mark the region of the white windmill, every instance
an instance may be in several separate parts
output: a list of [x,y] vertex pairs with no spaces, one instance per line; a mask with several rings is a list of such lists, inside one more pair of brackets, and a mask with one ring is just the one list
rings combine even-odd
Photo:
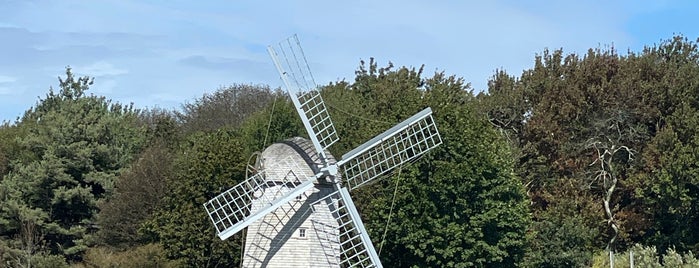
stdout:
[[295,35],[274,46],[267,47],[311,140],[296,137],[270,146],[260,154],[258,172],[232,188],[205,203],[205,208],[216,229],[218,237],[224,240],[248,227],[243,262],[243,267],[382,267],[379,258],[350,196],[349,191],[366,184],[380,176],[389,174],[398,166],[416,159],[442,142],[429,107],[342,156],[338,162],[327,150],[338,138],[317,86],[314,81],[297,37]]

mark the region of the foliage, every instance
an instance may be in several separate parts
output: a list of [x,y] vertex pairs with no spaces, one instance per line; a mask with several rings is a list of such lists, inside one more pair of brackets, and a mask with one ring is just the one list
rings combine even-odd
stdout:
[[66,260],[63,256],[59,255],[49,255],[45,253],[41,253],[39,254],[33,255],[29,261],[25,260],[21,262],[15,262],[11,261],[4,263],[0,263],[0,267],[22,267],[49,268],[66,268],[70,267]]
[[534,217],[534,221],[531,225],[530,230],[532,234],[524,261],[525,267],[589,267],[593,256],[602,243],[595,243],[595,238],[599,236],[600,231],[596,228],[596,224],[603,220],[602,215],[592,219],[584,217],[591,214],[598,208],[590,200],[589,193],[577,193],[576,189],[572,189],[563,182],[557,186],[561,192],[557,193],[568,198],[558,198],[543,211],[537,211]]
[[116,268],[127,268],[131,267],[135,268],[146,267],[160,267],[164,268],[173,267],[182,267],[183,265],[179,262],[167,259],[163,247],[159,244],[147,244],[122,251],[114,251],[107,248],[99,247],[95,247],[88,249],[85,255],[84,261],[73,267],[80,268],[88,268],[92,267],[99,268],[105,267]]
[[277,98],[274,102],[258,112],[247,117],[240,127],[240,138],[243,139],[246,155],[250,155],[254,151],[261,151],[272,143],[297,136],[307,136],[304,128],[293,104],[287,96],[283,96]]
[[[625,268],[631,267],[631,258],[633,258],[634,267],[659,267],[672,267],[682,268],[699,267],[699,260],[696,259],[691,251],[684,254],[677,253],[674,248],[670,248],[664,255],[660,256],[655,246],[645,246],[638,244],[636,244],[623,253],[614,255],[614,267]],[[596,267],[603,268],[610,267],[609,261],[610,261],[608,252],[602,251],[595,255],[594,262],[592,267]]]
[[31,155],[27,151],[22,150],[19,138],[26,135],[26,128],[15,124],[3,123],[5,124],[0,125],[0,182],[2,178],[10,172],[12,167],[11,162],[16,159],[31,159]]
[[[576,203],[589,205],[568,207],[568,215],[580,215],[588,227],[597,229],[595,237],[587,236],[582,244],[603,247],[603,241],[608,241],[613,250],[622,251],[635,243],[654,245],[662,252],[673,246],[682,251],[699,249],[696,209],[699,195],[695,173],[695,144],[698,101],[696,95],[699,78],[699,51],[696,44],[679,35],[654,46],[646,47],[642,52],[619,55],[613,47],[590,49],[585,55],[563,54],[562,50],[546,51],[536,57],[532,68],[515,77],[503,71],[496,72],[489,84],[489,92],[480,94],[480,109],[515,148],[518,174],[526,186],[535,222],[533,239],[538,239],[542,233],[558,236],[550,244],[530,248],[529,257],[540,260],[548,258],[550,247],[557,244],[571,244],[581,237],[552,232],[541,232],[540,228],[550,223],[562,223],[569,220],[548,212],[566,199],[576,197]],[[599,162],[606,151],[619,153],[603,158],[607,163],[604,170],[588,165]],[[608,221],[593,221],[605,214]],[[600,177],[600,170],[614,176]],[[579,258],[575,266],[587,265]],[[612,232],[607,226],[618,229]]]
[[183,136],[181,125],[177,122],[176,113],[171,111],[155,108],[148,110],[140,110],[138,114],[138,118],[137,122],[139,126],[146,128],[146,134],[148,142],[148,145],[166,145],[167,148],[172,149],[176,148]]
[[218,89],[213,94],[206,94],[192,103],[186,103],[182,105],[182,110],[175,113],[182,126],[183,132],[190,133],[197,131],[214,131],[225,126],[236,128],[240,126],[250,115],[254,114],[270,105],[277,98],[281,98],[284,94],[280,90],[274,91],[268,86],[264,85],[257,85],[235,84],[228,87]]
[[[383,131],[388,126],[411,115],[426,106],[432,106],[444,143],[417,165],[401,169],[398,175],[364,188],[353,194],[370,233],[376,244],[382,245],[381,257],[384,265],[392,267],[456,267],[497,265],[502,266],[513,266],[521,262],[524,252],[524,235],[529,219],[522,187],[518,179],[514,176],[507,144],[474,109],[474,98],[462,80],[439,73],[430,78],[421,78],[421,70],[402,68],[393,71],[391,65],[379,69],[372,59],[368,66],[361,65],[354,84],[338,83],[325,88],[325,100],[334,111],[332,115],[340,136],[351,138],[338,143],[339,148],[353,148],[357,143]],[[386,223],[393,200],[395,205],[390,224]],[[392,196],[394,187],[398,187],[396,197]],[[383,240],[383,231],[388,235]]]
[[133,247],[149,239],[142,236],[138,231],[143,223],[151,218],[151,216],[160,206],[164,197],[168,194],[167,180],[173,176],[172,155],[163,142],[149,146],[139,157],[129,170],[121,174],[117,179],[115,193],[99,205],[100,211],[97,220],[99,227],[98,238],[101,243],[121,248]]
[[57,94],[51,90],[45,99],[40,100],[35,107],[26,112],[16,127],[26,134],[16,140],[24,154],[10,162],[10,171],[0,183],[0,197],[5,205],[0,208],[0,235],[5,239],[12,239],[13,234],[19,233],[23,225],[31,223],[36,226],[35,231],[43,242],[41,250],[63,255],[72,260],[78,259],[87,246],[88,235],[94,231],[94,217],[97,211],[97,203],[112,191],[115,178],[129,162],[133,153],[138,151],[142,144],[141,131],[134,123],[136,113],[131,107],[112,103],[102,97],[86,96],[85,93],[93,82],[89,77],[75,78],[68,67],[65,79],[59,78],[60,90]]
[[[426,107],[431,106],[444,143],[418,162],[396,171],[394,175],[351,193],[386,267],[516,267],[608,267],[608,249],[616,253],[615,267],[626,267],[632,250],[638,267],[690,267],[698,265],[695,256],[699,251],[699,137],[699,46],[685,37],[676,36],[638,52],[619,53],[612,47],[594,48],[581,55],[545,50],[534,58],[532,67],[515,76],[498,69],[488,83],[490,89],[475,96],[464,79],[439,73],[425,77],[422,68],[379,67],[373,59],[359,66],[354,80],[331,83],[320,89],[341,140],[329,149],[337,157]],[[241,235],[220,242],[201,204],[243,179],[248,156],[274,142],[306,133],[287,94],[267,86],[237,84],[217,90],[182,106],[178,111],[155,109],[142,111],[86,93],[94,82],[88,77],[75,77],[68,67],[56,93],[53,89],[15,122],[0,124],[0,267],[64,267],[70,264],[81,267],[126,266],[236,266],[240,263]]]
[[186,266],[201,267],[237,266],[240,262],[240,235],[234,236],[225,241],[221,241],[215,234],[215,230],[203,208],[203,204],[212,197],[234,185],[245,176],[245,169],[246,157],[243,153],[242,145],[236,132],[228,130],[220,130],[208,134],[200,133],[192,135],[185,140],[181,146],[179,155],[175,160],[175,176],[168,179],[169,193],[163,201],[163,205],[156,211],[152,219],[147,222],[144,231],[151,234],[157,238],[163,246],[169,259],[181,259]]

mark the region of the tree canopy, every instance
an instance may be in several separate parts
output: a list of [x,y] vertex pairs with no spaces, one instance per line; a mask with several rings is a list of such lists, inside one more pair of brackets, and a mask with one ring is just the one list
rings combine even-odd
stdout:
[[[562,50],[544,50],[534,57],[532,67],[516,75],[497,69],[488,83],[488,91],[475,93],[464,79],[442,72],[426,75],[423,68],[380,66],[372,59],[360,63],[353,80],[332,82],[319,88],[341,140],[329,149],[338,157],[429,105],[444,142],[421,159],[374,183],[351,193],[385,267],[601,267],[608,264],[610,252],[621,259],[638,254],[638,264],[673,267],[694,265],[699,251],[699,151],[699,49],[696,42],[679,35],[638,52],[621,53],[611,46],[590,49],[584,54],[567,54]],[[108,265],[119,267],[198,267],[239,266],[243,236],[238,234],[225,241],[219,240],[201,204],[244,179],[248,157],[275,142],[306,133],[287,94],[265,85],[234,84],[205,95],[174,110],[156,109],[142,110],[90,94],[90,88],[100,84],[89,77],[76,77],[68,67],[65,76],[17,121],[0,124],[0,267],[94,267]]]
[[10,238],[20,233],[20,239],[4,240],[7,253],[22,262],[31,263],[30,257],[36,252],[44,251],[53,254],[59,254],[70,260],[78,260],[89,244],[89,235],[96,227],[94,217],[98,213],[97,204],[114,190],[114,179],[126,169],[134,153],[140,150],[143,143],[142,137],[143,129],[136,126],[136,111],[130,106],[114,104],[102,97],[84,95],[93,81],[87,77],[75,77],[68,67],[65,79],[59,78],[59,92],[49,91],[47,96],[26,112],[18,124],[6,128],[24,134],[15,136],[11,146],[22,153],[10,157],[7,172],[0,183],[0,199],[4,201],[0,211],[0,235]]
[[[516,78],[502,71],[497,72],[490,83],[490,92],[481,94],[484,110],[492,124],[508,137],[518,154],[518,173],[532,201],[534,244],[540,251],[530,250],[531,261],[539,266],[589,266],[593,248],[610,248],[620,252],[636,243],[656,246],[661,253],[672,247],[681,252],[698,250],[696,209],[699,193],[693,169],[696,162],[695,146],[699,66],[697,44],[680,35],[658,45],[646,47],[642,52],[621,55],[612,47],[591,49],[583,56],[548,50],[536,57],[534,67]],[[578,256],[581,250],[587,255],[572,262],[559,262],[550,256]],[[606,162],[605,177],[599,177],[601,159]],[[561,227],[557,233],[547,230],[555,226]]]

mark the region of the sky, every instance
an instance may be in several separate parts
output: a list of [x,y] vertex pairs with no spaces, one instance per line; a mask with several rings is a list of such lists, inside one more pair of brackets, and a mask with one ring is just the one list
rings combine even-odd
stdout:
[[115,102],[131,103],[140,108],[179,109],[182,104],[232,84],[266,84],[275,88],[283,85],[265,48],[297,33],[317,83],[322,85],[340,80],[352,81],[360,61],[374,57],[380,66],[386,66],[389,61],[398,66],[416,67],[425,66],[425,75],[442,72],[464,78],[476,92],[487,90],[487,81],[498,68],[516,76],[533,65],[534,57],[545,49],[562,49],[566,53],[584,53],[590,48],[614,47],[619,51],[641,51],[645,45],[653,45],[680,33],[694,42],[699,36],[696,17],[699,13],[699,0],[660,0],[578,1],[566,0],[418,1],[414,0],[292,1],[202,1],[72,0],[52,1],[30,0],[0,0],[0,121],[13,121],[47,94],[50,87],[58,88],[58,76],[65,75],[65,67],[70,66],[75,74],[95,77],[95,83],[87,93],[104,96]]

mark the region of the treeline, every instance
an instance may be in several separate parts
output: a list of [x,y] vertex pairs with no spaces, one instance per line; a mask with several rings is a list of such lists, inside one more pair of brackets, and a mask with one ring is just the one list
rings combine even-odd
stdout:
[[[464,79],[439,73],[425,75],[422,69],[388,66],[380,67],[373,61],[360,63],[354,81],[341,81],[322,86],[322,93],[341,140],[329,149],[337,157],[423,108],[431,106],[445,143],[417,162],[368,187],[360,188],[354,198],[385,267],[583,267],[607,265],[609,251],[617,253],[620,266],[633,248],[651,266],[699,265],[693,255],[699,252],[699,157],[697,133],[699,126],[699,48],[680,35],[639,52],[620,55],[613,47],[592,49],[585,55],[565,54],[561,50],[545,51],[535,58],[534,67],[517,76],[498,70],[489,82],[489,90],[475,95]],[[179,110],[137,109],[88,94],[94,80],[88,77],[75,77],[68,68],[55,93],[53,89],[15,122],[6,122],[0,128],[0,267],[233,267],[240,266],[242,234],[220,241],[201,204],[245,178],[248,157],[273,142],[306,134],[286,93],[260,85],[232,85],[182,105]]]
[[[508,140],[516,155],[518,177],[526,188],[533,220],[528,232],[532,237],[524,262],[537,267],[589,266],[593,255],[606,253],[601,251],[622,252],[636,244],[656,247],[661,255],[669,249],[679,252],[699,253],[699,134],[699,52],[697,44],[680,35],[655,46],[647,47],[640,53],[628,52],[621,56],[613,47],[590,49],[585,55],[565,54],[560,50],[544,52],[535,59],[534,66],[517,77],[502,71],[497,72],[489,83],[489,92],[481,94],[484,115]],[[699,265],[691,256],[686,256],[694,266]]]

